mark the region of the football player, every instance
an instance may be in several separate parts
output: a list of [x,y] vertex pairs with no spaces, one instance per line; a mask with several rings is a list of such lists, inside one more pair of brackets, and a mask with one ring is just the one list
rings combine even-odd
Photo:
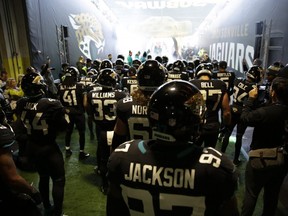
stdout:
[[97,82],[102,88],[90,91],[87,96],[87,111],[88,115],[92,117],[94,122],[96,123],[96,134],[98,143],[97,148],[97,165],[98,165],[95,169],[95,171],[100,173],[102,177],[103,182],[102,183],[101,189],[104,194],[107,190],[107,183],[106,179],[107,165],[108,158],[110,154],[110,147],[112,143],[113,131],[116,120],[116,113],[115,104],[122,98],[126,97],[126,93],[115,89],[116,85],[118,81],[118,74],[111,68],[101,69]]
[[85,145],[85,108],[87,105],[87,93],[84,85],[78,82],[80,77],[78,69],[76,67],[70,66],[66,71],[63,82],[59,86],[59,92],[58,90],[60,100],[63,105],[68,111],[70,121],[68,125],[65,137],[66,158],[72,156],[72,151],[70,147],[71,141],[71,137],[75,123],[79,134],[79,141],[80,147],[79,158],[80,160],[85,159],[90,155],[84,151]]
[[218,71],[215,71],[213,74],[213,78],[215,79],[219,79],[225,82],[227,88],[227,92],[229,96],[230,97],[233,93],[233,89],[235,77],[235,73],[232,71],[228,71],[227,68],[227,62],[225,61],[220,61],[218,65]]
[[125,76],[127,76],[127,71],[128,71],[124,66],[125,64],[123,59],[120,58],[115,61],[115,65],[114,69],[115,67],[115,72],[119,75],[121,79]]
[[56,141],[57,133],[65,128],[66,128],[67,123],[65,119],[65,110],[60,101],[45,97],[46,86],[43,82],[42,78],[38,73],[32,72],[25,75],[22,80],[21,86],[24,92],[25,96],[17,101],[16,113],[18,118],[21,120],[23,127],[25,127],[28,138],[27,146],[28,156],[35,164],[38,173],[40,177],[39,184],[39,188],[43,201],[44,208],[48,211],[52,208],[50,203],[49,194],[49,180],[52,179],[53,188],[52,189],[52,195],[54,206],[54,215],[62,215],[62,210],[64,194],[65,178],[64,162],[62,153]]
[[[215,79],[219,79],[225,82],[227,88],[227,92],[229,97],[229,102],[230,100],[230,98],[233,93],[233,89],[235,78],[235,73],[232,71],[228,71],[227,68],[227,62],[225,61],[221,61],[217,64],[217,68],[216,70],[214,65],[213,78]],[[219,140],[222,141],[224,136],[225,125],[224,124],[223,117],[221,114],[221,124],[219,134]]]
[[[99,73],[96,69],[92,68],[87,72],[87,75],[80,78],[80,83],[83,84],[86,90],[86,92],[89,92],[92,88],[91,86],[95,84],[93,82],[96,80]],[[87,117],[87,124],[89,129],[90,135],[90,140],[94,140],[95,137],[94,132],[93,121],[93,117],[88,114]]]
[[253,66],[246,72],[246,79],[235,79],[233,93],[233,99],[231,107],[231,122],[230,126],[226,127],[224,134],[224,137],[222,143],[221,151],[224,153],[229,143],[229,139],[232,133],[235,126],[237,125],[237,129],[235,146],[234,163],[237,166],[241,164],[241,162],[239,159],[242,143],[242,137],[246,131],[247,125],[240,121],[240,117],[242,112],[243,107],[243,103],[248,97],[249,92],[254,88],[257,87],[257,83],[259,83],[261,79],[261,72],[259,66]]
[[166,82],[153,93],[149,102],[147,113],[150,127],[153,133],[153,140],[130,140],[117,147],[111,155],[108,164],[108,170],[109,188],[107,198],[106,212],[108,216],[121,215],[207,215],[235,216],[239,215],[235,195],[238,176],[231,161],[224,155],[213,148],[203,148],[193,144],[199,135],[205,109],[205,103],[199,90],[189,82],[181,80]]
[[203,126],[201,135],[198,141],[200,146],[204,143],[205,148],[209,146],[215,148],[217,141],[220,127],[219,112],[221,110],[223,114],[223,119],[224,125],[229,125],[231,120],[231,116],[229,102],[229,97],[227,93],[227,89],[225,84],[222,80],[212,79],[212,71],[211,64],[207,63],[202,63],[196,68],[195,75],[195,79],[190,82],[195,85],[200,91],[203,95],[204,99],[206,103],[206,108],[205,123]]
[[114,130],[114,133],[112,145],[112,149],[114,149],[123,142],[127,140],[141,138],[147,139],[151,138],[151,129],[150,129],[147,117],[147,106],[150,96],[153,92],[158,87],[165,82],[165,70],[164,66],[155,60],[148,60],[141,64],[138,70],[137,76],[138,84],[138,89],[132,93],[130,97],[124,98],[117,103],[116,108],[117,118]]
[[130,68],[129,66],[128,74],[127,74],[128,76],[123,77],[121,83],[122,83],[122,87],[124,91],[126,91],[128,95],[131,95],[131,93],[138,89],[138,83],[136,75],[137,71],[132,65]]
[[172,71],[169,71],[167,77],[167,81],[176,80],[176,79],[189,80],[189,75],[187,71],[186,70],[186,66],[183,61],[178,59],[174,62],[172,67]]

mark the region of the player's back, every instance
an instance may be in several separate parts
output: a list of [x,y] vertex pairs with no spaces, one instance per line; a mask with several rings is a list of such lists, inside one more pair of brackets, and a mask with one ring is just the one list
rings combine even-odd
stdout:
[[191,80],[191,83],[195,85],[200,91],[206,103],[207,112],[206,117],[207,123],[212,122],[218,122],[218,117],[219,119],[218,113],[222,105],[223,96],[227,91],[225,83],[223,81],[215,79],[207,80],[193,79],[195,80]]
[[132,97],[126,97],[118,102],[116,108],[117,113],[117,117],[121,119],[127,127],[129,131],[129,135],[130,139],[150,139],[152,135],[151,134],[151,129],[149,128],[149,124],[147,116],[147,103],[143,103],[136,100]]
[[[63,107],[59,100],[48,98],[42,98],[38,100],[32,100],[26,97],[19,99],[17,106],[17,114],[21,119],[26,129],[28,137],[32,140],[38,141],[42,141],[47,144],[50,141],[55,141],[56,136],[59,131],[60,126],[64,117]],[[41,142],[38,143],[41,144]]]
[[[216,71],[218,72],[213,72],[213,78],[216,79],[223,80],[221,81],[225,82],[229,95],[230,97],[230,89],[231,91],[233,90],[234,83],[235,77],[235,73],[232,71]],[[232,94],[233,92],[231,92],[231,93]]]
[[[108,165],[109,169],[108,176],[109,180],[121,188],[123,200],[129,208],[130,214],[142,212],[145,215],[216,215],[217,210],[224,200],[229,199],[233,194],[237,186],[237,178],[234,172],[234,167],[228,158],[216,150],[211,148],[205,149],[191,145],[176,148],[172,147],[155,145],[155,141],[132,140],[121,145],[112,153]],[[136,203],[141,203],[141,205],[136,205]]]
[[79,83],[75,83],[74,85],[70,86],[60,84],[58,93],[59,95],[60,100],[64,107],[65,107],[70,110],[70,113],[73,114],[80,114],[84,113],[83,96],[84,93],[86,92],[85,87],[83,84]]
[[247,79],[235,79],[233,91],[233,102],[232,107],[234,110],[238,109],[240,110],[236,110],[240,112],[242,109],[244,101],[248,98],[249,93],[252,89],[256,87],[256,84],[252,82],[247,81]]
[[92,110],[91,111],[93,114],[93,118],[97,125],[98,126],[103,130],[109,131],[113,130],[116,120],[116,111],[115,106],[117,102],[118,101],[123,98],[127,95],[122,91],[111,89],[108,90],[104,88],[101,89],[95,90],[90,91],[87,96],[89,105],[90,105]]
[[125,89],[125,88],[127,89],[129,94],[133,93],[134,91],[138,89],[138,82],[136,77],[123,77],[121,82],[122,84],[122,88]]

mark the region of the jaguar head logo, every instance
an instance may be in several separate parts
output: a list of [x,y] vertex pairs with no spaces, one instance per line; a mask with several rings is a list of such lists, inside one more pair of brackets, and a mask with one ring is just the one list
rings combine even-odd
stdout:
[[75,31],[76,37],[77,38],[78,46],[82,53],[88,58],[92,59],[91,54],[91,46],[95,45],[97,49],[97,54],[98,54],[104,51],[105,41],[103,34],[102,27],[102,26],[98,19],[93,15],[91,15],[87,13],[82,13],[78,14],[70,14],[69,19],[72,26]]

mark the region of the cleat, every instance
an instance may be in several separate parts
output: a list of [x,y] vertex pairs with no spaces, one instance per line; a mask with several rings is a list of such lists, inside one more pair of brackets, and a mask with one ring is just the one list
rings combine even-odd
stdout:
[[82,160],[87,158],[91,155],[89,153],[81,152],[79,154],[79,159]]
[[72,150],[71,149],[67,149],[66,152],[66,157],[70,157],[72,154]]

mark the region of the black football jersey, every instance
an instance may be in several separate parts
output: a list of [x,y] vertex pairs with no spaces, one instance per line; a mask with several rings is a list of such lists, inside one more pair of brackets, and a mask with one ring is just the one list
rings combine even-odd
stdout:
[[203,96],[203,97],[206,102],[206,109],[207,107],[206,116],[206,123],[217,122],[219,121],[219,111],[222,105],[222,103],[223,97],[227,90],[226,85],[223,81],[215,79],[209,80],[204,80],[194,79],[196,80],[191,80],[191,83],[195,85],[200,91]]
[[59,94],[59,98],[64,107],[69,110],[71,114],[83,114],[85,111],[83,103],[83,96],[86,92],[85,86],[84,85],[80,83],[76,83],[76,84],[70,87],[71,86],[66,86],[62,84],[60,84],[58,94]]
[[245,79],[235,79],[233,91],[233,102],[231,106],[234,113],[241,113],[242,111],[244,101],[248,99],[249,93],[252,89],[256,87],[256,84],[251,82],[249,82]]
[[[154,141],[132,140],[117,147],[111,155],[108,164],[108,179],[119,191],[122,196],[118,201],[112,199],[111,208],[119,208],[112,211],[125,213],[124,209],[132,215],[137,213],[145,215],[179,215],[183,216],[188,215],[217,215],[217,211],[224,201],[231,198],[237,187],[237,177],[232,163],[225,155],[212,148],[203,148],[190,145],[182,148],[180,147],[157,146]],[[108,194],[108,202],[113,194]],[[115,202],[123,204],[115,206]],[[110,208],[110,202],[106,203]]]
[[127,89],[129,94],[130,94],[136,90],[138,89],[138,82],[136,77],[123,77],[121,82],[122,84],[122,88],[125,89],[125,88]]
[[118,101],[126,96],[125,92],[117,90],[111,89],[110,91],[106,91],[102,89],[98,90],[93,90],[88,93],[87,98],[90,109],[92,114],[93,114],[93,118],[97,125],[98,126],[103,130],[108,131],[113,131],[116,120],[116,108],[115,108],[117,101]]
[[130,139],[150,139],[152,136],[147,116],[147,105],[142,105],[136,101],[131,97],[126,97],[119,101],[116,106],[117,117],[123,121],[126,125],[129,130],[129,135]]
[[[59,100],[48,98],[42,98],[35,101],[25,97],[18,100],[16,110],[17,116],[19,116],[22,122],[26,129],[27,135],[29,136],[30,140],[39,141],[46,143],[50,141],[55,141],[60,125],[64,118],[64,110],[63,106]],[[40,145],[41,145],[41,142],[36,142]]]
[[227,88],[227,92],[229,96],[232,95],[233,91],[234,82],[235,78],[235,73],[232,71],[228,71],[222,72],[216,71],[218,72],[213,72],[213,78],[216,79],[223,80],[221,81],[225,82]]

